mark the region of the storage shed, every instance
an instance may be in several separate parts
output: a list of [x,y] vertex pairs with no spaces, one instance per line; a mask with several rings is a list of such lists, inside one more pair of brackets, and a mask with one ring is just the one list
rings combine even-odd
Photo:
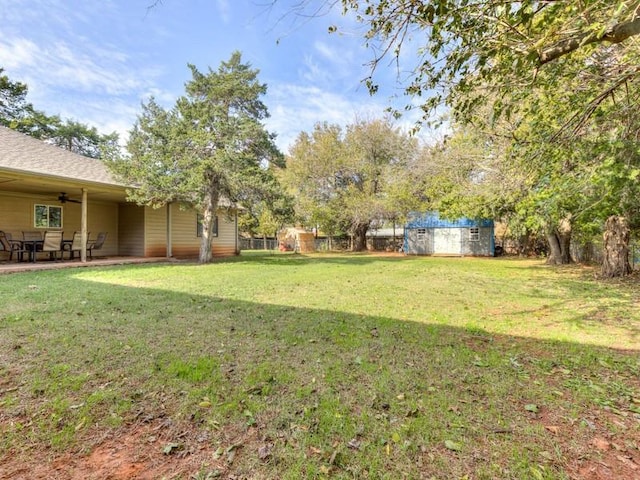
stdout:
[[479,220],[466,218],[461,218],[454,220],[441,219],[436,212],[411,214],[405,227],[404,244],[404,250],[405,254],[422,255],[449,255],[472,256],[494,256],[495,247],[494,238],[494,220],[483,219]]

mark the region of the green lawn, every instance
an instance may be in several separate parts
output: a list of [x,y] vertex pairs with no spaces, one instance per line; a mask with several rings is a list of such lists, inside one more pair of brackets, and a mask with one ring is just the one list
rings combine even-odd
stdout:
[[109,478],[210,478],[533,479],[597,478],[608,473],[623,479],[640,475],[640,292],[636,281],[602,282],[586,268],[548,268],[539,261],[522,260],[339,255],[250,254],[208,265],[163,264],[60,270],[0,276],[0,478],[53,478],[52,472]]

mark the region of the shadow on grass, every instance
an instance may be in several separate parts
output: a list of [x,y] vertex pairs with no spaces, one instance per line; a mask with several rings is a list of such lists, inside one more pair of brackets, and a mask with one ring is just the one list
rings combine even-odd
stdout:
[[[626,457],[638,462],[638,450],[625,446],[640,441],[634,403],[639,394],[637,357],[609,349],[488,333],[480,330],[402,321],[392,318],[327,310],[266,304],[161,289],[125,287],[74,278],[75,272],[42,272],[16,281],[15,304],[0,315],[1,456],[30,455],[39,450],[76,451],[105,437],[103,432],[142,422],[153,423],[155,433],[139,440],[141,449],[152,446],[159,454],[167,444],[180,445],[180,452],[208,452],[207,461],[212,464],[211,448],[225,452],[220,467],[229,475],[252,475],[256,478],[321,478],[331,471],[333,478],[462,478],[530,478],[534,469],[545,478],[567,478],[578,469],[601,461],[603,454],[588,447],[595,434],[618,441]],[[374,260],[363,256],[353,259],[321,258],[317,261],[365,262]],[[614,427],[608,416],[611,411],[621,412]],[[272,258],[261,256],[258,263],[268,265]]]

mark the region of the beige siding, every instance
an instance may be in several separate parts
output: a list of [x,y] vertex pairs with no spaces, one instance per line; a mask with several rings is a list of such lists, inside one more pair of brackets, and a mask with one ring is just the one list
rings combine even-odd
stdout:
[[197,235],[197,217],[196,212],[192,209],[185,209],[176,204],[171,204],[171,231],[172,253],[175,256],[191,256],[198,255],[200,242],[200,238]]
[[[172,255],[178,257],[193,257],[198,255],[199,251],[201,238],[197,236],[197,215],[194,210],[181,208],[177,205],[171,205],[171,227]],[[229,215],[225,209],[218,212],[218,237],[214,238],[212,244],[212,248],[214,256],[225,256],[234,255],[236,251],[236,231],[235,214]]]
[[234,211],[231,215],[226,211],[218,211],[218,237],[213,240],[213,254],[216,256],[224,256],[236,254],[237,242],[236,215]]
[[131,204],[120,204],[119,209],[119,254],[127,256],[144,256],[144,208]]
[[[16,238],[21,238],[22,234],[21,232],[25,230],[34,230],[33,223],[33,196],[25,196],[9,194],[0,194],[0,230],[11,233]],[[64,221],[64,211],[63,213],[63,223]]]
[[[95,239],[99,232],[107,232],[107,238],[103,247],[100,251],[96,251],[96,255],[103,256],[112,256],[118,254],[118,204],[112,203],[96,203],[89,201],[87,211],[87,228],[90,239]],[[81,205],[74,203],[65,203],[63,207],[63,223],[64,237],[68,239],[72,239],[74,231],[81,231]]]
[[[30,195],[15,193],[0,194],[0,229],[10,233],[16,238],[22,238],[22,231],[40,231],[44,232],[47,228],[36,228],[34,224],[34,206],[38,204],[62,207],[62,229],[65,239],[72,239],[74,231],[81,231],[81,205],[69,202],[64,204],[59,203],[56,196]],[[114,203],[103,203],[88,201],[88,229],[90,233],[90,238],[95,238],[100,230],[108,233],[107,240],[99,255],[114,255],[118,253],[118,205]]]
[[155,257],[166,256],[167,252],[166,246],[167,238],[167,211],[164,207],[156,209],[149,207],[144,207],[144,225],[145,231],[144,252],[144,256],[149,257]]

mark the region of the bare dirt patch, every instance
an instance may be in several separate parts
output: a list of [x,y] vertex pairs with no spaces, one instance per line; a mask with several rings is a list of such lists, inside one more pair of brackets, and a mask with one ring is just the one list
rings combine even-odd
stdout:
[[[14,456],[8,455],[0,461],[0,480],[27,480],[123,480],[127,479],[150,480],[161,478],[167,479],[190,476],[202,470],[224,472],[230,467],[222,459],[216,460],[214,456],[215,448],[208,442],[197,442],[197,432],[193,431],[193,439],[185,438],[184,443],[170,442],[176,432],[160,432],[161,425],[132,425],[116,432],[91,449],[89,453],[67,453],[47,459],[46,453]],[[182,432],[182,438],[187,437],[186,432]]]
[[[615,479],[640,480],[640,451],[638,447],[638,419],[632,416],[620,416],[604,410],[598,410],[589,418],[585,418],[581,421],[587,424],[587,428],[579,428],[564,418],[544,411],[534,420],[543,425],[547,433],[557,438],[557,442],[561,447],[565,463],[561,468],[573,480],[610,480]],[[615,425],[615,434],[610,425]]]

